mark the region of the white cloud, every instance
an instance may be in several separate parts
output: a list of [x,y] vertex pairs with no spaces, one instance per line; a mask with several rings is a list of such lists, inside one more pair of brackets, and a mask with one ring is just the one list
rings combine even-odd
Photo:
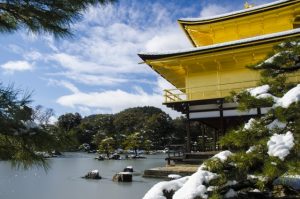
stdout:
[[[171,18],[172,13],[158,4],[147,3],[149,9],[145,10],[139,8],[137,3],[131,3],[124,5],[120,2],[123,6],[113,5],[91,7],[84,15],[83,21],[74,25],[76,29],[81,36],[75,39],[61,42],[55,49],[55,53],[47,56],[49,60],[56,62],[58,67],[62,70],[58,73],[79,83],[90,85],[117,85],[126,82],[132,82],[132,77],[138,74],[154,76],[150,68],[144,65],[139,65],[140,59],[136,54],[143,50],[155,51],[168,50],[173,50],[182,48],[191,47],[190,43],[178,25]],[[135,81],[141,81],[140,79],[133,78]],[[50,42],[51,46],[53,49],[53,42]]]
[[92,113],[94,108],[103,113],[116,113],[121,111],[127,108],[141,106],[154,106],[160,108],[169,114],[173,117],[179,116],[180,114],[162,105],[163,101],[163,97],[161,93],[154,92],[149,94],[144,91],[141,87],[134,87],[135,92],[131,92],[119,89],[102,91],[96,92],[82,92],[77,89],[73,88],[76,87],[70,83],[60,82],[62,87],[63,86],[67,88],[74,93],[62,96],[58,98],[56,102],[61,105],[65,107],[69,107],[80,111],[84,113]]
[[5,72],[9,73],[13,73],[17,71],[24,71],[33,70],[33,64],[26,61],[9,61],[1,65],[0,66],[3,70],[4,69]]
[[38,60],[43,58],[42,54],[40,52],[33,50],[34,51],[24,52],[23,51],[23,55],[25,59],[29,61],[33,61]]
[[66,88],[67,89],[73,93],[80,93],[79,89],[73,84],[67,81],[62,80],[48,79],[49,86],[50,85],[54,85]]
[[150,39],[146,44],[146,51],[151,51],[151,52],[155,51],[174,50],[193,47],[192,46],[186,37],[183,32],[178,26],[177,24],[173,24],[172,26],[166,28]]
[[213,16],[225,13],[233,10],[232,9],[232,8],[228,6],[213,4],[209,4],[205,6],[204,5],[201,11],[200,12],[200,17],[206,17]]

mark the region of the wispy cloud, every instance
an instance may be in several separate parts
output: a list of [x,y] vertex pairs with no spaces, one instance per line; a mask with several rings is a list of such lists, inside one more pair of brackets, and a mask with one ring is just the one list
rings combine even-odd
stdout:
[[1,65],[0,66],[5,72],[6,73],[7,73],[11,74],[15,72],[28,71],[33,70],[34,66],[34,64],[23,60],[19,60],[21,61],[9,61]]
[[213,16],[221,14],[232,11],[234,8],[230,6],[226,5],[214,4],[207,4],[206,6],[205,4],[200,12],[199,16],[202,17],[206,17]]
[[[169,109],[162,105],[163,97],[161,92],[146,93],[141,87],[134,87],[132,92],[120,89],[110,90],[95,92],[85,92],[81,91],[72,84],[64,81],[54,82],[66,88],[73,93],[66,95],[62,96],[57,99],[57,103],[63,106],[69,107],[75,110],[77,109],[86,113],[93,113],[92,109],[102,112],[116,113],[126,108],[140,106],[154,106],[162,109],[174,117],[181,115],[176,112]],[[161,79],[157,81],[157,88],[166,83]]]

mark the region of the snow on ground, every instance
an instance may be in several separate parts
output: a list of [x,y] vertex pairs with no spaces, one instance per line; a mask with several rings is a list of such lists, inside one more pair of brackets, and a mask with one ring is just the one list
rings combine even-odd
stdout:
[[172,190],[176,191],[179,189],[186,183],[189,178],[190,177],[184,177],[176,180],[168,181],[166,181],[160,182],[155,185],[147,192],[143,198],[144,199],[165,199],[167,198],[163,196],[163,190],[171,191]]
[[286,123],[283,123],[281,122],[277,119],[274,120],[274,121],[267,125],[267,128],[270,130],[272,130],[276,128],[282,129],[286,127]]
[[268,148],[268,152],[269,156],[275,156],[281,159],[282,161],[287,156],[294,145],[294,139],[293,134],[289,131],[285,134],[274,134],[267,143]]
[[173,196],[173,199],[193,199],[198,196],[199,196],[202,198],[206,198],[208,197],[207,193],[207,189],[204,183],[210,183],[208,182],[216,178],[217,178],[217,174],[199,169],[198,171],[191,176],[190,177],[188,181],[177,191],[175,193]]
[[225,162],[230,155],[231,157],[232,153],[230,151],[226,150],[227,151],[223,151],[213,156],[212,159],[214,158],[218,158],[221,162]]

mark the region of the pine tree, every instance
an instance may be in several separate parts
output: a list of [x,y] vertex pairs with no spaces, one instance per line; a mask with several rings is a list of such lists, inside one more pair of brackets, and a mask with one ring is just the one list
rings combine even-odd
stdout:
[[[49,126],[47,123],[41,121],[36,125],[36,120],[40,119],[47,120],[48,114],[40,115],[40,118],[37,117],[40,110],[30,107],[31,100],[30,95],[20,96],[20,92],[12,87],[7,88],[0,84],[0,160],[11,160],[14,165],[23,166],[26,168],[34,164],[37,165],[47,166],[45,158],[37,152],[46,152],[55,149],[63,143],[64,136],[57,132],[57,128]],[[35,33],[48,33],[52,34],[56,37],[64,37],[72,35],[71,26],[74,22],[80,18],[82,14],[90,5],[103,4],[115,1],[113,0],[58,0],[47,0],[43,1],[37,0],[10,0],[8,1],[0,1],[0,33],[6,32],[10,33],[22,29],[26,29]]]
[[80,18],[84,10],[88,9],[88,6],[98,4],[96,3],[105,4],[110,2],[114,2],[114,0],[62,0],[48,0],[44,1],[36,0],[11,0],[7,1],[0,1],[0,32],[12,32],[18,30],[22,28],[26,28],[31,31],[35,33],[42,33],[44,32],[53,34],[57,37],[63,37],[72,35],[70,28],[70,24],[71,24]]
[[99,151],[105,153],[107,157],[108,159],[110,155],[116,148],[115,143],[115,140],[111,137],[107,137],[101,141],[99,145]]
[[35,109],[30,107],[30,95],[22,93],[11,86],[6,88],[0,85],[0,160],[11,160],[14,166],[22,166],[25,168],[33,164],[48,167],[44,158],[39,152],[49,152],[59,146],[57,138],[49,129],[48,120],[51,115],[52,117],[52,111],[46,110],[44,112],[40,106]]
[[[222,198],[226,192],[230,189],[237,191],[241,197],[244,194],[254,193],[253,190],[258,189],[261,191],[254,198],[259,196],[269,197],[270,193],[274,197],[279,196],[283,190],[288,194],[299,194],[281,180],[283,176],[300,174],[300,102],[300,91],[299,80],[298,78],[300,66],[300,40],[287,41],[275,46],[273,51],[266,60],[249,67],[253,70],[261,70],[261,79],[257,88],[248,89],[238,93],[233,93],[230,100],[239,103],[239,109],[244,111],[253,108],[257,108],[270,107],[268,113],[260,117],[250,119],[248,123],[238,129],[233,130],[225,135],[220,141],[221,145],[231,150],[234,153],[224,162],[214,158],[209,160],[204,163],[209,171],[219,174],[219,178],[213,181],[211,185],[218,185],[218,186],[211,198]],[[274,185],[275,180],[284,187],[279,194]],[[227,183],[231,181],[236,183]]]

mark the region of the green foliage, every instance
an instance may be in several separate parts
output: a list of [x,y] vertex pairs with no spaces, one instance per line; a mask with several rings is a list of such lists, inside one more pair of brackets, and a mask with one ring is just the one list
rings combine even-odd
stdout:
[[135,108],[130,108],[116,114],[101,114],[91,115],[83,118],[78,114],[68,113],[60,116],[57,123],[60,134],[65,134],[65,136],[77,141],[69,143],[73,145],[68,148],[71,149],[76,149],[81,144],[86,143],[90,144],[92,149],[96,149],[100,145],[101,141],[107,137],[111,137],[114,139],[116,148],[123,148],[126,138],[133,132],[140,132],[143,136],[143,142],[144,146],[142,148],[146,150],[155,149],[163,149],[166,145],[174,140],[178,140],[178,142],[183,143],[184,141],[184,137],[179,137],[185,135],[185,121],[183,118],[175,119],[179,127],[174,127],[172,118],[160,109],[153,107],[137,107]]
[[227,100],[233,102],[238,102],[239,104],[238,109],[241,111],[245,111],[250,109],[254,107],[256,108],[263,107],[268,107],[272,106],[274,102],[272,98],[270,98],[258,99],[250,95],[250,93],[246,91],[244,91],[237,93],[233,91],[232,93],[231,91],[231,97],[228,97]]
[[[237,93],[233,93],[229,99],[231,101],[238,102],[240,110],[248,110],[253,108],[270,107],[270,111],[266,114],[251,120],[246,125],[230,131],[224,135],[219,142],[224,148],[228,148],[235,153],[227,159],[223,164],[221,161],[213,160],[206,161],[205,164],[209,170],[220,174],[220,177],[213,182],[220,186],[224,186],[225,182],[234,179],[240,182],[250,182],[248,179],[249,175],[254,176],[255,180],[249,184],[250,188],[256,187],[262,190],[270,191],[272,188],[272,182],[282,176],[288,174],[299,175],[300,157],[300,103],[296,102],[286,108],[274,106],[276,100],[282,96],[299,82],[295,76],[300,68],[300,44],[299,40],[285,42],[274,47],[274,52],[270,54],[267,59],[253,66],[249,66],[252,70],[261,70],[261,80],[257,86],[265,85],[269,85],[268,93],[270,97],[266,98],[257,98],[251,95],[247,90]],[[286,134],[289,130],[293,133],[294,145],[287,156],[283,160],[276,156],[269,156],[267,143],[274,134]],[[286,124],[284,125],[275,127],[270,124],[275,122],[280,122]]]
[[44,151],[48,152],[56,148],[53,147],[59,146],[57,137],[49,131],[50,127],[48,124],[48,120],[52,115],[52,111],[49,110],[43,111],[41,107],[32,108],[29,106],[30,102],[30,95],[26,94],[22,96],[22,92],[10,87],[5,88],[0,84],[0,124],[1,128],[0,133],[0,159],[11,160],[13,165],[27,168],[33,164],[47,167],[46,161],[41,155],[36,152],[40,151]]
[[74,128],[78,126],[81,122],[82,118],[80,114],[78,113],[72,114],[74,113],[66,113],[68,114],[61,115],[58,119],[58,127],[63,130],[65,131],[69,131]]
[[116,148],[115,144],[115,140],[111,137],[107,137],[101,141],[99,145],[99,151],[105,153],[107,156],[108,158],[109,156]]
[[24,28],[24,27],[33,32],[38,33],[44,32],[53,34],[57,37],[71,36],[70,25],[80,18],[84,10],[86,10],[90,5],[103,4],[111,2],[114,2],[114,0],[75,0],[77,1],[67,0],[62,1],[52,0],[43,1],[35,0],[12,0],[8,1],[0,1],[0,32],[12,32]]
[[146,137],[141,133],[137,132],[135,132],[126,137],[126,138],[124,142],[125,149],[133,149],[135,151],[135,155],[138,155],[137,152],[138,149],[143,149],[148,150],[150,145],[152,144],[150,140],[144,138]]
[[[44,157],[36,152],[46,152],[55,149],[66,143],[65,140],[69,140],[70,134],[74,134],[74,127],[80,123],[78,115],[75,114],[75,118],[71,115],[61,118],[59,122],[59,128],[49,125],[48,122],[53,113],[50,108],[43,112],[41,105],[34,109],[28,105],[31,102],[30,95],[25,93],[24,97],[20,97],[20,91],[16,90],[12,87],[5,88],[0,83],[0,159],[11,160],[16,166],[22,166],[26,168],[34,164],[37,165],[47,166]],[[104,4],[115,0],[79,0],[75,1],[69,0],[60,1],[50,0],[46,1],[32,0],[11,0],[7,1],[0,1],[0,32],[13,32],[25,28],[35,33],[50,33],[57,37],[71,36],[70,27],[90,5]]]

